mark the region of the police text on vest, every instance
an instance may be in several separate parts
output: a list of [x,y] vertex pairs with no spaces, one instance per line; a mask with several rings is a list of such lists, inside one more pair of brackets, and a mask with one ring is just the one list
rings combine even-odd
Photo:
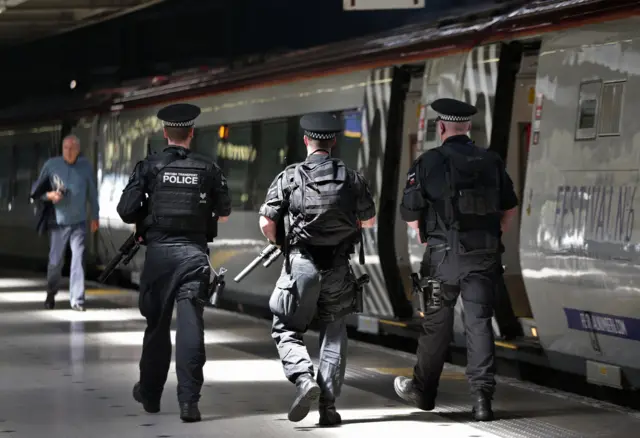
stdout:
[[165,172],[163,175],[162,182],[165,183],[185,185],[199,185],[199,175],[196,173],[169,172]]

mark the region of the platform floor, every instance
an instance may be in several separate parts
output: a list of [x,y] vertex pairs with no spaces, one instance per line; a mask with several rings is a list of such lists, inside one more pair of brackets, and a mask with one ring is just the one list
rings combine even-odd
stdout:
[[[136,308],[137,295],[134,291],[101,289],[93,285],[87,291],[87,312],[80,313],[69,310],[68,293],[60,292],[54,311],[43,310],[44,283],[43,279],[21,276],[0,277],[0,436],[64,438],[107,437],[121,438],[150,437],[275,437],[310,436],[329,437],[366,436],[421,436],[485,438],[498,437],[590,438],[635,436],[640,428],[640,413],[622,408],[508,379],[501,378],[494,407],[499,421],[479,424],[471,421],[468,391],[462,369],[449,365],[444,374],[436,411],[427,413],[405,405],[395,395],[392,384],[395,375],[410,375],[414,359],[411,355],[351,341],[346,386],[337,406],[344,420],[341,427],[320,429],[316,410],[300,423],[288,423],[286,414],[294,395],[294,386],[285,380],[269,331],[269,322],[209,308],[206,313],[207,362],[201,404],[203,422],[185,425],[178,418],[175,371],[172,367],[159,414],[146,414],[131,396],[131,388],[137,379],[138,363],[144,323]],[[317,336],[311,332],[307,337],[313,356],[317,356]]]

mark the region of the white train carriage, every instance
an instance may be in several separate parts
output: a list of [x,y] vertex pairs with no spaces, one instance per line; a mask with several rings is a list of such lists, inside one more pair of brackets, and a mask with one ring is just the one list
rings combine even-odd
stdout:
[[[368,272],[372,279],[365,298],[365,312],[349,322],[365,333],[416,336],[417,321],[412,319],[409,273],[417,268],[423,249],[399,217],[398,206],[409,165],[420,153],[439,144],[434,128],[435,115],[427,105],[437,97],[456,97],[479,107],[470,135],[479,146],[490,147],[503,156],[521,202],[520,213],[504,237],[505,280],[513,308],[525,331],[525,339],[497,343],[501,354],[586,376],[591,382],[617,387],[640,387],[640,317],[635,274],[638,249],[635,214],[640,134],[633,109],[640,91],[640,20],[636,2],[571,1],[541,3],[478,18],[474,21],[412,28],[376,39],[364,39],[270,62],[257,69],[193,75],[159,86],[133,87],[110,99],[108,108],[88,102],[82,112],[68,110],[59,121],[15,125],[0,122],[0,150],[11,151],[9,160],[0,162],[0,247],[4,255],[46,259],[47,242],[33,233],[33,206],[27,201],[28,189],[44,159],[56,151],[61,136],[71,131],[80,137],[86,152],[95,164],[99,186],[102,228],[87,254],[88,261],[96,266],[112,257],[133,228],[121,222],[114,208],[136,162],[165,144],[155,112],[169,101],[188,101],[204,109],[196,127],[194,149],[215,158],[227,176],[233,200],[232,220],[220,226],[219,237],[212,245],[213,264],[226,266],[233,276],[257,255],[264,242],[257,226],[257,211],[273,178],[287,163],[303,160],[299,116],[312,111],[333,111],[341,115],[345,129],[335,154],[368,178],[378,207],[378,226],[365,234],[366,265],[353,264],[358,273]],[[227,299],[242,311],[247,305],[265,310],[280,267],[276,264],[268,269],[259,268],[239,284],[228,283]],[[461,302],[457,308],[455,345],[465,347]],[[143,251],[123,271],[137,283],[144,255]]]

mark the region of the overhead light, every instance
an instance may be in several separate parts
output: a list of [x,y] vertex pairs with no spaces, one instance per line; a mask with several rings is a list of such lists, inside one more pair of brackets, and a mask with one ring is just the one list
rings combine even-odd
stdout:
[[72,89],[72,90],[76,88],[77,84],[78,83],[74,80],[73,79],[70,83],[70,89]]

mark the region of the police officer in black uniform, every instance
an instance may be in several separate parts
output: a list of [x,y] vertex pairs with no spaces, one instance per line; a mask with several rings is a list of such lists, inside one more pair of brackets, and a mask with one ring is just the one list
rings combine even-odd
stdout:
[[453,337],[454,306],[460,293],[464,306],[464,321],[467,340],[467,375],[472,393],[474,418],[478,421],[489,421],[493,419],[491,401],[495,389],[494,340],[492,321],[495,289],[501,275],[500,239],[502,230],[513,215],[518,203],[511,180],[500,157],[493,152],[477,147],[467,135],[471,128],[471,117],[478,111],[475,107],[455,99],[438,99],[430,105],[438,113],[437,128],[443,142],[442,146],[425,152],[414,162],[409,172],[401,206],[401,216],[420,236],[420,242],[427,245],[421,268],[422,284],[429,278],[436,281],[434,292],[439,292],[441,300],[434,299],[433,291],[423,314],[423,331],[420,338],[413,378],[397,377],[394,383],[397,394],[406,401],[426,411],[434,409],[439,381],[448,348]]
[[226,181],[220,169],[211,158],[193,153],[189,149],[194,133],[194,121],[200,113],[199,107],[187,104],[174,104],[159,111],[158,118],[164,122],[164,135],[169,145],[159,154],[153,154],[138,162],[117,206],[118,213],[125,223],[135,223],[147,246],[145,263],[141,277],[139,304],[140,311],[147,321],[140,364],[140,380],[133,388],[133,397],[150,413],[159,412],[161,398],[171,361],[171,349],[170,328],[174,303],[177,302],[176,370],[178,381],[177,389],[181,420],[188,422],[201,421],[198,405],[203,379],[203,369],[206,359],[205,354],[203,312],[208,295],[211,272],[207,244],[217,233],[217,222],[225,222],[230,214],[231,204]]
[[[275,244],[278,221],[286,219],[288,233],[284,243],[285,263],[270,300],[270,308],[274,314],[272,336],[276,344],[286,377],[297,386],[297,393],[288,415],[290,421],[297,422],[306,417],[313,401],[319,397],[320,426],[338,425],[342,420],[335,407],[335,400],[340,394],[346,367],[347,339],[345,316],[354,312],[357,285],[349,261],[361,234],[361,227],[373,227],[375,220],[375,205],[365,180],[359,173],[346,167],[342,160],[331,158],[331,149],[335,145],[337,134],[343,130],[342,123],[336,116],[325,113],[305,115],[300,122],[308,155],[303,164],[289,166],[275,178],[268,191],[265,201],[260,210],[260,226],[265,237]],[[320,324],[320,362],[316,384],[313,366],[302,337],[316,316]],[[361,263],[364,257],[361,249]]]

